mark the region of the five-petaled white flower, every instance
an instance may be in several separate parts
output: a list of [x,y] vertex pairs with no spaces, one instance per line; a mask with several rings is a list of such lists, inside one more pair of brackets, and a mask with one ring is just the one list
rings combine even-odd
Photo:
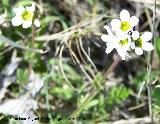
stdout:
[[140,36],[139,32],[137,31],[133,31],[132,33],[132,37],[134,42],[132,42],[131,47],[133,49],[135,49],[135,53],[138,55],[139,55],[143,54],[143,50],[148,51],[150,51],[154,49],[154,47],[151,43],[147,42],[152,39],[152,33],[150,32],[145,32]]
[[[127,56],[131,58],[131,57],[128,52],[130,51],[130,48],[135,49],[135,53],[138,55],[139,55],[143,54],[143,50],[148,51],[150,51],[154,49],[154,47],[151,43],[147,42],[152,39],[152,33],[150,32],[146,32],[141,35],[140,35],[138,31],[134,31],[133,28],[138,24],[139,20],[136,16],[129,17],[131,16],[127,10],[122,10],[120,13],[120,19],[113,19],[110,24],[110,26],[104,26],[108,33],[108,35],[102,35],[101,38],[105,43],[106,41],[107,47],[105,52],[108,54],[114,49],[116,49],[119,55],[121,56],[122,60],[125,60],[126,55]],[[132,41],[134,42],[131,42]]]
[[112,30],[116,32],[117,34],[122,35],[122,33],[127,33],[132,30],[133,30],[133,27],[137,25],[139,21],[139,19],[135,16],[130,17],[130,15],[128,11],[126,10],[122,10],[120,13],[120,19],[113,19],[111,22],[111,24]]
[[101,38],[105,43],[106,41],[107,47],[105,52],[108,54],[109,53],[115,48],[120,56],[121,56],[122,60],[125,60],[125,56],[126,56],[130,57],[127,51],[129,50],[131,42],[131,39],[129,35],[127,34],[117,36],[114,34],[113,33],[110,29],[109,26],[105,26],[103,27],[107,30],[108,34],[109,35],[102,35]]
[[126,35],[122,35],[124,36],[120,38],[119,44],[117,50],[118,54],[121,56],[122,60],[125,60],[125,56],[130,57],[131,59],[131,57],[128,52],[131,44],[131,39],[129,35],[127,33]]
[[35,5],[36,4],[32,3],[32,6],[25,6],[27,7],[20,6],[16,8],[13,9],[13,10],[15,13],[16,14],[14,18],[13,16],[12,23],[13,26],[18,26],[22,24],[23,28],[27,28],[31,26],[33,21],[34,21],[34,24],[35,26],[39,27],[40,25],[40,21],[36,19],[34,20],[34,17]]

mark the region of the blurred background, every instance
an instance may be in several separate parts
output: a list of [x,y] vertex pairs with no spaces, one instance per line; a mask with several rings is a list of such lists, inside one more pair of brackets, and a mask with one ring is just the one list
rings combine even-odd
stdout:
[[[103,84],[99,82],[102,78],[104,74],[113,62],[118,53],[115,50],[109,54],[105,54],[106,44],[100,38],[102,34],[107,34],[104,25],[108,24],[114,18],[118,18],[121,10],[125,9],[129,11],[131,15],[135,15],[140,19],[139,26],[135,27],[141,32],[148,31],[152,31],[153,24],[154,0],[37,0],[33,1],[25,0],[1,0],[0,3],[0,114],[0,123],[5,124],[18,124],[25,123],[29,124],[44,123],[54,124],[58,123],[63,124],[68,124],[72,123],[77,124],[99,123],[124,124],[141,124],[150,123],[149,116],[148,101],[146,85],[147,78],[147,55],[146,53],[141,56],[137,56],[133,51],[131,54],[132,58],[129,58],[125,61],[120,61],[113,71],[110,72]],[[159,63],[160,57],[160,24],[159,26],[160,18],[160,1],[157,0],[156,18],[155,25],[155,39],[154,43],[155,49],[152,58],[152,74],[151,72],[153,113],[156,122],[159,123],[160,107],[160,67]],[[37,28],[33,26],[27,29],[23,29],[22,26],[15,27],[11,25],[11,20],[14,16],[13,8],[17,7],[21,5],[26,6],[30,6],[32,2],[36,2],[36,8],[35,15],[41,22],[41,26]],[[42,49],[45,52],[37,52]],[[19,120],[23,118],[25,116],[26,120]],[[39,116],[39,119],[34,119]]]

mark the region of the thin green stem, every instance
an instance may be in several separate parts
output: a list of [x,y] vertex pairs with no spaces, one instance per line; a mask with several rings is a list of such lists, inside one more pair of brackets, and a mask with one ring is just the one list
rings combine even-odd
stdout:
[[52,116],[50,112],[51,108],[50,107],[49,98],[48,87],[48,83],[46,81],[45,86],[45,94],[46,92],[45,96],[46,100],[46,104],[48,112],[48,116],[50,119],[49,118],[50,123],[53,121]]
[[[29,62],[28,71],[28,78],[27,82],[29,82],[30,75],[32,70],[33,62],[32,58]],[[35,47],[34,46],[35,34],[35,29],[33,25],[32,26],[32,33],[31,44],[31,48]]]
[[148,102],[149,112],[151,120],[151,123],[154,124],[153,114],[152,107],[152,89],[150,85],[151,84],[147,84],[148,98]]
[[[148,55],[147,65],[148,67],[147,66],[148,70],[148,74],[147,78],[148,76],[147,83],[147,87],[148,97],[148,101],[149,113],[151,120],[151,124],[154,124],[154,120],[152,106],[152,92],[151,81],[151,77],[152,67],[151,66],[153,53],[150,52]],[[156,0],[154,0],[154,4],[153,17],[153,26],[152,31],[153,37],[152,41],[153,39],[153,44],[155,44],[155,33],[156,27],[155,29],[156,14]]]

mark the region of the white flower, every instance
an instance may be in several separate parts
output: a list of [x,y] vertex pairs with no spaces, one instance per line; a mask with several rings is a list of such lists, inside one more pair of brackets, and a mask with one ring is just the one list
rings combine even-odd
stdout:
[[[15,13],[16,14],[14,18],[13,16],[12,22],[12,25],[15,26],[23,25],[22,26],[24,27],[22,28],[27,28],[31,26],[32,24],[32,22],[34,18],[35,4],[33,3],[31,4],[33,5],[28,7],[27,5],[26,7],[20,6],[16,8],[13,9],[13,10]],[[37,21],[39,20],[34,20],[36,21],[35,26],[37,26],[37,24],[38,24],[38,27],[41,25],[39,24],[38,23],[41,23]]]
[[118,44],[119,40],[118,37],[114,36],[111,31],[109,27],[108,26],[104,26],[105,30],[106,29],[108,33],[108,35],[102,35],[101,38],[105,43],[106,41],[107,47],[105,52],[107,53],[107,54],[111,52],[114,48],[118,48]]
[[34,24],[36,27],[40,27],[41,24],[39,20],[37,19],[34,20]]
[[134,49],[135,49],[135,53],[138,55],[139,55],[143,54],[143,50],[148,51],[150,51],[154,49],[154,47],[151,43],[147,42],[152,39],[152,33],[150,32],[145,32],[140,36],[139,32],[137,31],[133,31],[132,33],[132,37],[134,41],[133,43],[132,41],[131,48]]
[[131,44],[131,40],[130,36],[126,34],[126,36],[125,34],[122,38],[121,36],[120,39],[119,44],[117,50],[118,54],[121,56],[122,60],[125,60],[125,56],[127,56],[131,58],[131,57],[128,52]]
[[102,35],[101,38],[105,43],[106,41],[107,47],[105,52],[108,54],[109,53],[115,48],[120,56],[121,56],[122,60],[125,60],[125,56],[126,56],[130,57],[127,51],[129,50],[131,42],[131,39],[129,35],[128,34],[124,34],[120,36],[120,35],[117,36],[113,34],[109,27],[108,26],[104,26],[105,30],[106,29],[108,33],[108,35]]
[[122,10],[120,13],[120,19],[113,19],[111,22],[111,24],[112,30],[116,32],[120,35],[122,35],[122,33],[127,33],[133,29],[133,27],[137,25],[139,21],[139,19],[135,16],[130,17],[130,15],[128,11],[126,10]]

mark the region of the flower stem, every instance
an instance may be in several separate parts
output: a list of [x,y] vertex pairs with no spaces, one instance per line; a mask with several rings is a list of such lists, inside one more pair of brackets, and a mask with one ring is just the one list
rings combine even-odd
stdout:
[[[152,106],[152,92],[151,81],[151,77],[152,67],[151,66],[153,53],[150,52],[148,55],[148,63],[147,61],[148,69],[148,74],[147,85],[148,99],[148,103],[149,113],[151,121],[151,124],[154,124],[154,120]],[[156,14],[156,0],[154,0],[154,4],[153,17],[153,26],[152,31],[153,37],[152,41],[153,39],[153,44],[155,44],[155,33],[156,27],[155,29]]]
[[151,120],[151,124],[154,124],[153,114],[152,107],[152,89],[150,84],[147,84],[148,97],[148,101],[149,113]]
[[152,93],[151,80],[151,74],[152,68],[150,63],[151,57],[151,53],[148,54],[148,59],[147,63],[148,67],[147,66],[148,70],[147,68],[148,73],[147,78],[148,78],[147,81],[147,87],[148,99],[148,103],[149,113],[151,121],[151,124],[154,124],[153,114],[152,107]]
[[[28,80],[27,84],[29,81],[30,76],[32,69],[33,65],[33,61],[32,58],[29,62],[28,71],[28,79],[27,82]],[[31,44],[31,48],[34,48],[34,44],[35,36],[35,28],[32,24],[32,33]]]

